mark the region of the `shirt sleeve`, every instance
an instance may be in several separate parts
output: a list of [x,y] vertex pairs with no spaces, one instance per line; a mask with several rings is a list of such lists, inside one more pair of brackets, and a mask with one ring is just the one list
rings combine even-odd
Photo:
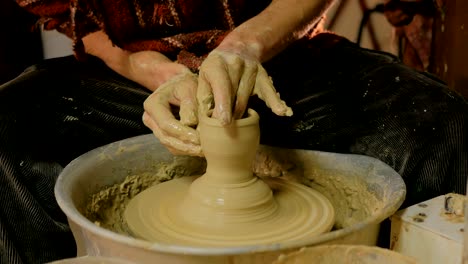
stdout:
[[83,48],[82,38],[88,34],[102,29],[102,25],[100,17],[93,7],[92,2],[94,1],[78,0],[15,0],[19,6],[23,8],[27,11],[39,17],[38,24],[43,26],[44,30],[56,30],[66,35],[73,40],[75,56],[80,59],[84,59],[86,55]]

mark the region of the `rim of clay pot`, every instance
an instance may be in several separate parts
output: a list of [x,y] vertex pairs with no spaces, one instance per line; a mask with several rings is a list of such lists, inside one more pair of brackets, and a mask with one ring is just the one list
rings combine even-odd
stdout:
[[[351,233],[356,232],[372,225],[378,224],[395,212],[402,204],[406,193],[406,189],[402,188],[398,199],[391,200],[381,211],[378,215],[371,216],[360,223],[310,238],[280,243],[276,243],[261,245],[254,245],[216,248],[197,246],[183,246],[160,243],[155,243],[117,233],[98,226],[92,222],[82,214],[75,205],[70,194],[71,192],[71,186],[70,182],[77,181],[71,177],[63,177],[69,174],[83,162],[89,160],[95,160],[96,155],[114,146],[116,148],[123,143],[131,145],[146,145],[149,138],[157,141],[152,134],[133,137],[115,142],[95,149],[88,152],[75,159],[67,165],[59,176],[54,189],[55,195],[59,206],[69,219],[78,225],[78,227],[92,233],[97,236],[117,242],[133,248],[137,248],[146,249],[155,252],[168,253],[182,255],[214,256],[225,255],[239,255],[291,249],[301,248],[305,246],[312,246],[343,237]],[[364,157],[368,160],[374,160],[383,166],[393,170],[390,166],[374,158],[366,156],[354,154],[340,154],[334,153],[335,155]],[[405,186],[401,177],[396,172],[389,177],[394,178],[396,185]],[[314,152],[327,154],[327,152],[315,151]]]
[[[259,121],[259,117],[258,113],[254,110],[250,108],[248,110],[247,108],[247,113],[246,117],[240,119],[236,119],[232,121],[232,124],[234,124],[238,127],[248,126],[253,124]],[[223,127],[220,120],[207,115],[201,115],[200,120],[201,122],[202,120],[204,124],[211,126],[219,127]]]

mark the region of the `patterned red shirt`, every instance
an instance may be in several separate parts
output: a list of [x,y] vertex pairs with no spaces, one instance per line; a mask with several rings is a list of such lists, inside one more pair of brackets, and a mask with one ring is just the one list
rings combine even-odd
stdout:
[[74,40],[75,51],[78,57],[84,54],[81,39],[89,33],[103,29],[109,36],[114,44],[129,51],[154,50],[163,53],[173,59],[178,57],[203,56],[219,44],[223,37],[236,26],[257,14],[267,6],[270,1],[264,0],[256,0],[252,1],[244,0],[16,0],[19,5],[32,13],[38,15],[45,29],[55,29],[67,35]]

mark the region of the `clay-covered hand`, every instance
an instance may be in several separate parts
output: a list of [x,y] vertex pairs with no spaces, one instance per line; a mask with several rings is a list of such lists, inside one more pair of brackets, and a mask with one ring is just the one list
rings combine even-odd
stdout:
[[265,102],[268,107],[277,115],[286,116],[292,115],[292,111],[280,97],[276,91],[268,74],[255,55],[250,55],[246,47],[244,51],[243,45],[238,48],[226,47],[221,44],[218,48],[214,50],[209,54],[200,67],[198,85],[197,97],[199,104],[199,112],[206,115],[213,108],[212,116],[219,119],[224,124],[228,124],[234,119],[238,119],[242,117],[246,109],[248,101],[250,96],[256,95]]
[[[160,141],[164,145],[174,154],[179,154],[201,156],[202,154],[199,142],[198,132],[192,127],[198,123],[196,93],[198,76],[187,69],[161,85],[148,97],[144,103],[145,112],[143,116],[143,123],[152,130],[154,134]],[[173,106],[179,106],[179,111],[180,121],[176,118],[171,110]]]

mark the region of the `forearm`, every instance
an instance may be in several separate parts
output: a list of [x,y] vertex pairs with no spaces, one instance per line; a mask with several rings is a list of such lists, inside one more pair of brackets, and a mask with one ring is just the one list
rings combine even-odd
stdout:
[[[220,46],[221,49],[225,47],[243,48],[247,48],[250,55],[255,57],[263,62],[274,56],[285,48],[292,42],[304,36],[308,29],[315,24],[323,13],[333,2],[339,0],[273,0],[271,4],[262,12],[239,26],[228,35]],[[246,45],[249,47],[236,47],[236,46]]]
[[106,65],[117,73],[124,77],[140,84],[152,91],[156,90],[160,85],[172,77],[184,71],[189,71],[182,65],[174,62],[162,54],[154,51],[145,51],[133,53],[122,49],[113,44],[106,34],[102,30],[94,33],[90,34],[83,38],[86,53],[92,55],[101,59]]

